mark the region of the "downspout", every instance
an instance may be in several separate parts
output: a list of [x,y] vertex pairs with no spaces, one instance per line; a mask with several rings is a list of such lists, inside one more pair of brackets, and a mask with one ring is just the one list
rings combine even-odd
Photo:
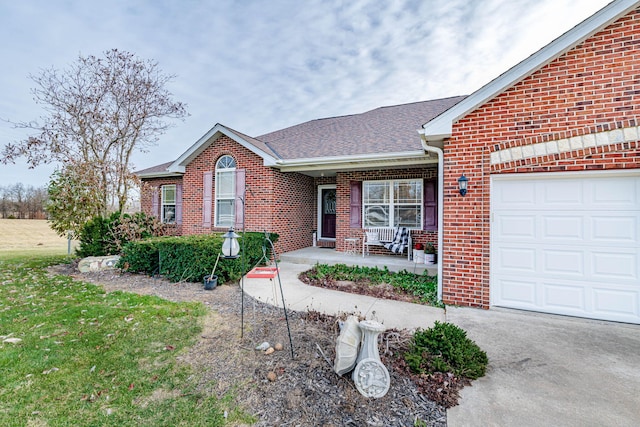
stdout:
[[443,269],[442,264],[444,249],[443,240],[443,222],[444,200],[444,159],[443,150],[438,147],[428,145],[428,143],[424,134],[424,129],[420,131],[422,148],[427,152],[435,153],[438,157],[438,208],[437,215],[438,221],[438,242],[437,244],[439,256],[437,264],[437,295],[438,301],[442,301],[443,288],[442,279],[442,273]]

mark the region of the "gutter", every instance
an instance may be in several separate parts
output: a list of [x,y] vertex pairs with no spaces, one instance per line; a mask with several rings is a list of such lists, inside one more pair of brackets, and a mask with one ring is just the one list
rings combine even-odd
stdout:
[[275,167],[297,167],[320,166],[331,166],[345,164],[372,162],[383,160],[401,160],[412,159],[423,154],[421,150],[412,151],[385,153],[378,153],[344,156],[332,156],[308,158],[290,159],[291,160],[281,159],[276,160]]
[[443,243],[444,239],[443,237],[444,231],[443,225],[444,197],[444,154],[441,148],[434,146],[428,145],[424,129],[418,131],[420,134],[422,147],[426,152],[435,153],[438,157],[438,210],[437,214],[438,220],[438,251],[440,255],[437,265],[437,295],[438,301],[442,302],[443,286],[442,282],[443,260],[444,247]]
[[148,179],[155,178],[161,178],[182,177],[184,173],[179,173],[167,171],[161,171],[159,172],[155,172],[140,174],[134,172],[134,176],[135,175],[140,178],[144,178]]

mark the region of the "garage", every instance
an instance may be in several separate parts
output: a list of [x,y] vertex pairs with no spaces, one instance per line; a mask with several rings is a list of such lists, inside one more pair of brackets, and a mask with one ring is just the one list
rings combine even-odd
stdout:
[[491,180],[491,257],[490,291],[491,305],[550,313],[640,324],[640,171],[632,171],[512,174],[494,175]]

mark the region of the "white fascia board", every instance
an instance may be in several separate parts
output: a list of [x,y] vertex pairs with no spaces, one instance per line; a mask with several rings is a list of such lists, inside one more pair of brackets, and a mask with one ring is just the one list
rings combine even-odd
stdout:
[[451,136],[453,124],[477,108],[549,63],[613,22],[639,6],[640,0],[615,0],[541,49],[496,78],[460,102],[425,124],[421,132],[427,141],[440,140]]
[[181,173],[179,173],[167,171],[161,171],[159,172],[153,172],[141,174],[136,174],[137,177],[142,178],[154,178],[177,177],[181,177],[184,175]]
[[342,163],[351,163],[355,162],[360,163],[373,160],[388,159],[390,160],[404,158],[408,158],[418,156],[424,156],[424,152],[420,150],[412,151],[389,153],[378,153],[363,155],[341,156],[318,157],[312,158],[304,158],[288,160],[280,160],[276,161],[276,166],[285,165],[289,166],[294,165],[304,165],[327,164],[332,165]]
[[[417,131],[420,136],[423,147],[426,145],[431,147],[435,147],[441,150],[445,149],[444,148],[444,139],[449,137],[452,135],[440,134],[435,134],[426,135],[424,128],[418,129]],[[425,148],[425,151],[432,151],[429,149]]]
[[218,123],[190,147],[172,164],[168,168],[169,172],[185,173],[186,165],[196,157],[208,146],[211,139],[216,139],[221,135],[225,135],[244,147],[262,158],[265,166],[273,166],[277,160],[272,156],[248,142],[243,138],[224,126]]
[[345,169],[356,166],[358,167],[379,165],[385,162],[395,162],[406,161],[409,165],[424,163],[427,159],[423,150],[391,153],[378,153],[366,155],[341,156],[296,159],[290,160],[278,160],[274,166],[284,171],[298,171],[326,169]]

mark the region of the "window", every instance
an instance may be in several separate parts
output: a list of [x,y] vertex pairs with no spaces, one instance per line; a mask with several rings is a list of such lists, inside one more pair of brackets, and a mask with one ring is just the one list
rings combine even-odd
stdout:
[[422,211],[423,203],[423,183],[421,179],[411,179],[407,180],[369,181],[363,182],[362,194],[363,198],[363,227],[405,227],[413,229],[421,229],[423,215]]
[[230,227],[234,225],[235,203],[235,179],[236,163],[232,156],[226,155],[220,158],[216,164],[215,189],[215,225],[219,227]]
[[176,185],[162,185],[161,202],[161,220],[163,223],[167,223],[171,224],[176,222]]

